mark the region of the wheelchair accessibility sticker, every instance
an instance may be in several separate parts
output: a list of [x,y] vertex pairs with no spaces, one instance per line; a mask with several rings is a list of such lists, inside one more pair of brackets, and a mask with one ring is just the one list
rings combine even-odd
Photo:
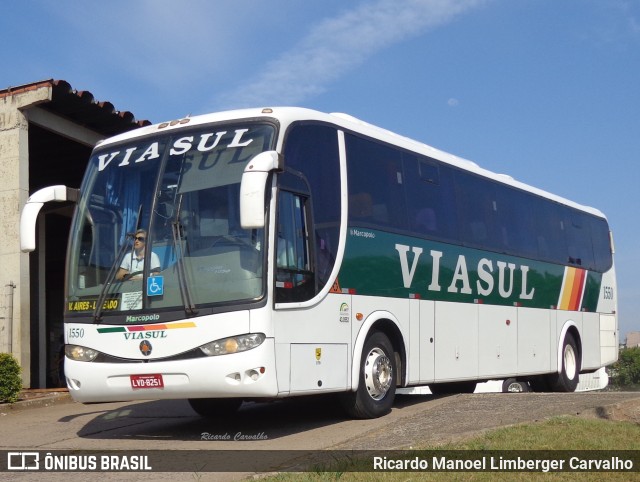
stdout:
[[163,295],[164,291],[164,276],[151,276],[147,278],[147,296],[158,296]]

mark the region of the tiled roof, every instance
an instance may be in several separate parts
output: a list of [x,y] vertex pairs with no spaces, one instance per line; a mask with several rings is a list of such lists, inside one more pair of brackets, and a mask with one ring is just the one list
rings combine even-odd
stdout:
[[136,120],[133,114],[128,111],[118,111],[113,104],[107,101],[97,101],[91,92],[74,90],[69,83],[63,80],[55,80],[51,79],[0,90],[0,99],[16,94],[50,86],[52,90],[52,100],[39,105],[43,108],[99,133],[103,134],[107,137],[150,124],[149,120]]

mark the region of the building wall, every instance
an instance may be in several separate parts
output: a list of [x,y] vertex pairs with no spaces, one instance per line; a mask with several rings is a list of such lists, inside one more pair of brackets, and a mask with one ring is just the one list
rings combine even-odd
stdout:
[[627,334],[626,343],[626,347],[629,348],[636,347],[640,347],[640,332],[631,332]]
[[29,255],[20,252],[19,230],[20,208],[26,201],[29,195],[29,182],[28,121],[20,110],[51,99],[51,87],[41,87],[37,89],[8,96],[0,97],[0,293],[0,351],[12,353],[21,365],[24,386],[30,386],[30,306]]

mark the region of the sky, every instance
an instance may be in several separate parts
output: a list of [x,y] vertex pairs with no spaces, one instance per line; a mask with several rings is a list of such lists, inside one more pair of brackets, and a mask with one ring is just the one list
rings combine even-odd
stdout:
[[628,332],[640,329],[640,203],[640,0],[215,0],[111,0],[105,3],[82,0],[23,0],[4,7],[0,20],[3,42],[0,90],[50,78],[66,80],[74,89],[90,91],[97,100],[112,102],[117,109],[156,122],[233,108],[289,105],[306,107],[326,112],[342,112],[473,161],[484,167],[605,212],[615,238],[621,342]]

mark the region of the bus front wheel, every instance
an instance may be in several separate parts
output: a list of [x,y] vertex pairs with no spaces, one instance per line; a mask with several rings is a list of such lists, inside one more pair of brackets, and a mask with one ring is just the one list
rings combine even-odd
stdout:
[[369,336],[364,345],[360,365],[360,371],[358,389],[354,392],[349,392],[343,395],[343,404],[347,412],[353,417],[363,419],[377,418],[390,412],[395,397],[397,373],[393,348],[387,336],[381,332],[375,332]]

